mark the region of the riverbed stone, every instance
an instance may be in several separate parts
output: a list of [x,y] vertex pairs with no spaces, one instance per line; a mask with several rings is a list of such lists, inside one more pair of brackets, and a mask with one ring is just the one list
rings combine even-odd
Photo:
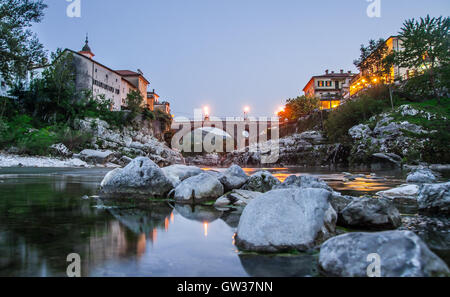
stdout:
[[216,199],[224,194],[224,188],[220,181],[216,178],[209,174],[205,173],[201,173],[201,174],[190,177],[181,182],[174,190],[174,197],[177,202],[184,203],[188,203],[203,202],[203,201]]
[[73,154],[64,144],[60,143],[56,144],[54,144],[49,147],[50,152],[54,155],[64,157],[69,158],[73,156]]
[[247,181],[249,177],[247,175],[241,167],[237,165],[232,165],[231,167],[224,171],[221,175],[219,179],[222,184],[223,184],[224,188],[225,191],[229,191],[234,189],[238,189],[242,187]]
[[181,182],[190,177],[200,174],[204,172],[203,170],[199,168],[194,166],[178,165],[173,165],[166,167],[162,168],[163,171],[170,180],[171,180],[174,187],[178,186]]
[[252,200],[260,196],[262,193],[258,192],[239,189],[236,189],[232,191],[217,199],[214,205],[216,207],[223,207],[232,205],[239,206],[246,206]]
[[403,213],[416,213],[418,210],[418,206],[417,199],[419,192],[419,186],[414,184],[409,184],[407,185],[402,185],[396,188],[376,193],[377,196],[392,200],[395,206]]
[[339,216],[342,212],[350,203],[354,201],[355,197],[344,195],[338,192],[334,191],[332,193],[330,202],[332,206]]
[[319,188],[327,190],[331,192],[332,191],[331,187],[328,186],[326,182],[316,177],[312,176],[301,176],[291,175],[281,184],[274,186],[274,189],[298,188]]
[[329,202],[331,192],[323,189],[303,188],[292,188],[286,189],[273,190],[262,195],[253,200],[247,205],[242,214],[237,231],[236,242],[238,247],[243,250],[261,252],[279,252],[293,250],[309,250],[335,234],[335,230],[337,217],[336,213]]
[[424,213],[437,214],[450,214],[450,182],[445,183],[429,184],[422,185],[419,191],[418,200],[419,211]]
[[339,217],[338,224],[348,227],[361,228],[376,230],[395,229],[401,226],[401,217],[399,211],[395,207],[392,201],[384,198],[379,198],[379,199],[368,197],[355,199],[343,209]]
[[249,177],[249,178],[245,185],[241,188],[244,190],[254,191],[264,193],[269,191],[273,189],[274,186],[281,184],[281,182],[269,172],[267,171],[258,171],[258,172]]
[[416,235],[412,232],[408,231],[386,231],[375,233],[349,233],[332,238],[323,243],[320,250],[319,265],[322,273],[328,276],[349,277],[367,277],[368,265],[374,262],[368,256],[375,253],[380,256],[381,264],[381,277],[417,277],[448,276],[450,271],[446,264],[428,248],[426,244]]
[[431,170],[426,168],[419,168],[411,172],[407,177],[407,183],[423,184],[424,183],[431,183],[435,182],[437,178]]
[[109,162],[115,158],[115,153],[109,150],[104,151],[88,149],[85,149],[78,154],[79,158],[87,162],[91,162],[97,164],[105,164]]
[[101,189],[104,194],[131,194],[146,195],[154,197],[164,197],[173,187],[171,182],[160,168],[152,161],[148,158],[144,157],[139,157],[130,162],[124,169],[118,168],[108,173],[103,180],[101,184]]

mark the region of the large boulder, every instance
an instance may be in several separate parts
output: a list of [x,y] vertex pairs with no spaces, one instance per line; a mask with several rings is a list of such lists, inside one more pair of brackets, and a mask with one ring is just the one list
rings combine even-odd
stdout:
[[412,232],[408,231],[388,231],[376,233],[349,233],[332,238],[323,243],[320,250],[319,263],[321,271],[327,276],[350,277],[367,277],[370,270],[369,265],[374,262],[368,256],[375,253],[380,256],[381,274],[382,277],[415,277],[448,276],[449,270],[447,266],[440,258],[430,251],[426,244],[416,235]]
[[245,185],[241,188],[245,190],[260,192],[263,193],[270,191],[275,186],[280,184],[281,182],[269,172],[267,171],[260,171],[249,177],[249,178]]
[[414,184],[404,185],[388,190],[379,192],[376,194],[380,197],[392,200],[392,201],[397,208],[404,213],[416,213],[418,209],[417,200],[418,195],[419,191],[419,186]]
[[244,210],[241,217],[237,231],[236,242],[237,246],[244,250],[260,252],[277,252],[293,250],[295,249],[304,251],[314,247],[335,234],[335,229],[337,217],[336,213],[329,202],[331,193],[323,189],[301,188],[292,188],[290,189],[272,190],[251,201]]
[[365,228],[373,230],[395,229],[401,226],[401,217],[399,212],[390,200],[382,198],[378,199],[367,197],[363,198],[355,199],[343,209],[339,218],[339,224],[344,226],[360,228]]
[[174,197],[177,202],[184,203],[189,203],[202,202],[208,200],[216,199],[224,194],[224,188],[218,179],[211,175],[206,173],[202,173],[189,178],[188,178],[183,181],[175,188],[174,193]]
[[245,206],[252,200],[263,194],[259,192],[250,191],[246,190],[236,189],[225,195],[217,199],[214,205],[216,207],[223,207],[232,205],[237,206]]
[[393,153],[374,153],[373,155],[372,153],[371,168],[374,169],[380,169],[388,167],[386,166],[393,167],[400,167],[402,163],[402,158],[399,156]]
[[425,184],[421,186],[420,191],[418,197],[418,206],[420,212],[435,214],[450,214],[450,182],[445,183],[431,184]]
[[104,194],[131,194],[146,195],[154,197],[164,197],[173,187],[171,182],[160,168],[152,161],[148,158],[144,157],[138,157],[131,162],[123,169],[118,168],[108,173],[103,180],[101,184],[101,189]]
[[162,168],[162,169],[165,174],[171,181],[174,187],[178,186],[181,182],[190,177],[203,173],[203,170],[199,168],[194,166],[178,165],[174,165],[166,167]]
[[274,189],[298,188],[319,188],[327,190],[331,192],[332,191],[331,187],[328,186],[327,183],[320,179],[313,176],[301,176],[291,175],[281,184],[274,186]]
[[360,124],[351,128],[348,132],[352,139],[359,140],[368,137],[372,131],[369,126],[364,124]]
[[232,165],[231,167],[224,171],[219,179],[222,184],[223,184],[224,188],[225,191],[229,191],[234,189],[238,189],[240,188],[247,182],[248,178],[247,174],[244,171],[240,166],[236,165]]
[[420,184],[427,183],[431,183],[435,182],[437,178],[431,170],[426,168],[419,168],[410,173],[407,177],[407,183],[413,183]]
[[54,155],[58,156],[65,157],[69,158],[73,156],[73,154],[64,144],[60,143],[56,144],[54,144],[49,147],[50,152]]
[[332,194],[330,202],[335,211],[337,212],[338,216],[340,216],[343,210],[351,203],[357,198],[351,196],[343,195],[339,192],[333,191]]
[[104,151],[88,149],[85,149],[79,153],[78,157],[82,160],[96,164],[105,164],[111,161],[115,158],[115,153],[109,150]]

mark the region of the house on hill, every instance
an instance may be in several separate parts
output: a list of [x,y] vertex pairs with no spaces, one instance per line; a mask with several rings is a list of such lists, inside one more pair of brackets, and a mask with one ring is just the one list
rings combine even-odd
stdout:
[[313,76],[306,85],[303,89],[305,96],[310,97],[315,97],[319,98],[321,102],[320,107],[322,110],[326,110],[333,109],[337,107],[342,103],[342,99],[348,91],[352,78],[356,75],[350,71],[346,72],[342,69],[338,74],[333,71],[326,70],[325,74],[321,75]]
[[[118,111],[126,108],[126,99],[129,92],[137,89],[141,94],[143,98],[142,105],[153,111],[153,104],[148,104],[147,89],[150,83],[144,76],[143,72],[139,70],[135,71],[125,70],[115,70],[93,59],[95,55],[90,48],[87,36],[85,44],[81,50],[77,52],[70,49],[65,49],[62,54],[72,53],[76,73],[75,78],[75,86],[78,91],[87,90],[91,91],[95,99],[96,98],[103,96],[112,103],[111,108],[113,110]],[[32,69],[33,75],[37,75],[44,70],[47,66]]]

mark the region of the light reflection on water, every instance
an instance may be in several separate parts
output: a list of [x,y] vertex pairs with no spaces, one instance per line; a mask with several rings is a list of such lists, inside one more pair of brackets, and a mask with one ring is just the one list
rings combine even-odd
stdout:
[[[85,195],[95,195],[100,182],[108,170],[100,169],[0,169],[0,276],[65,276],[67,255],[74,252],[79,253],[82,260],[82,276],[303,276],[316,274],[316,258],[310,255],[269,256],[242,254],[235,247],[235,232],[240,216],[239,212],[224,212],[209,206],[176,205],[166,202],[152,202],[145,208],[137,208],[131,205],[121,205],[111,208],[96,208],[97,201],[80,199]],[[380,173],[375,177],[366,172],[363,176],[348,181],[343,173],[318,169],[273,168],[266,169],[283,181],[289,174],[311,174],[325,179],[333,188],[355,194],[364,194],[395,186],[403,181],[397,173]],[[250,175],[257,169],[244,169]]]
[[[344,194],[360,196],[367,194],[373,194],[377,192],[390,189],[405,182],[404,176],[400,170],[395,170],[379,171],[375,173],[364,171],[351,172],[350,177],[347,172],[337,172],[334,170],[327,168],[317,167],[313,168],[297,167],[291,167],[287,168],[244,168],[244,170],[249,176],[261,170],[265,170],[270,172],[282,182],[291,175],[311,175],[325,180],[334,190],[342,192]],[[226,170],[221,168],[208,168],[208,170],[212,170],[221,171]]]

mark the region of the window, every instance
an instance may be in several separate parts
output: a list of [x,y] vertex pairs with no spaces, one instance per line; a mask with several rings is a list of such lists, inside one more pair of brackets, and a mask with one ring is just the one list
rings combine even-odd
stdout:
[[327,81],[325,82],[326,86],[327,87],[331,87],[332,85],[332,81]]
[[319,87],[323,87],[324,85],[324,81],[318,81],[318,85]]

